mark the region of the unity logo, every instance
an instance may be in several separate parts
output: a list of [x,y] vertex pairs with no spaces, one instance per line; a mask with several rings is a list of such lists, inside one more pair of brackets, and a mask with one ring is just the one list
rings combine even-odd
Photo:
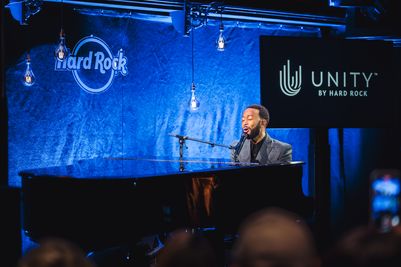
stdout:
[[299,66],[299,70],[295,71],[293,75],[291,75],[290,62],[290,60],[287,60],[287,64],[282,66],[283,68],[284,69],[280,70],[280,87],[283,93],[288,96],[294,96],[298,94],[301,89],[302,81],[302,66]]
[[127,64],[127,60],[122,49],[118,51],[117,56],[113,56],[110,47],[101,39],[92,35],[83,38],[76,44],[71,55],[62,62],[55,60],[55,71],[71,71],[76,82],[85,92],[96,94],[104,92],[111,86],[115,77],[120,73],[124,76],[128,75]]
[[[310,72],[306,71],[306,79],[304,82],[304,88],[312,88],[316,89],[309,92],[320,97],[368,97],[369,93],[377,83],[377,78],[379,77],[379,73],[374,71],[349,71],[339,70],[335,71],[331,70],[311,70]],[[287,58],[287,63],[282,66],[282,70],[279,71],[279,78],[280,88],[283,94],[287,96],[295,96],[300,92],[302,83],[303,83],[302,78],[303,77],[302,70],[303,66],[299,65],[298,70],[291,72],[291,61]]]

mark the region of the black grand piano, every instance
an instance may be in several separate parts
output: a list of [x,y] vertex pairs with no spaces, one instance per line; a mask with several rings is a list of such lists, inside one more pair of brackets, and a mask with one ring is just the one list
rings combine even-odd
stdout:
[[[305,218],[313,215],[312,199],[304,196],[302,190],[302,180],[303,162],[294,162],[290,164],[262,166],[251,164],[232,163],[226,160],[198,159],[187,160],[152,158],[103,158],[78,161],[71,165],[21,171],[19,174],[22,178],[22,203],[23,229],[33,242],[49,236],[66,238],[75,242],[88,251],[133,242],[147,235],[169,232],[181,228],[214,227],[225,233],[235,233],[241,221],[250,213],[265,207],[278,206],[295,212]],[[201,181],[199,194],[194,194],[193,189],[194,181]],[[205,196],[205,190],[211,190],[211,196]],[[194,204],[190,199],[199,201]]]

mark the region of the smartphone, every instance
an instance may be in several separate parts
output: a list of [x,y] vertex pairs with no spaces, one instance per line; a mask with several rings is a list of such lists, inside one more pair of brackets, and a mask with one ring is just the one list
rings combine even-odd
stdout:
[[388,232],[394,227],[400,225],[400,194],[401,188],[400,171],[392,169],[387,170],[381,169],[372,171],[370,179],[370,217],[371,223],[375,225],[380,232]]

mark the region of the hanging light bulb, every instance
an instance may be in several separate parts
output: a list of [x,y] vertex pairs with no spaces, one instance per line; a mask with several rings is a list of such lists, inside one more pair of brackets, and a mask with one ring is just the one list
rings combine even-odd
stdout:
[[218,52],[219,51],[224,51],[225,47],[225,38],[223,34],[224,30],[224,26],[222,22],[221,22],[219,30],[219,34],[218,38],[216,42]]
[[31,64],[30,60],[30,56],[28,53],[26,61],[26,69],[23,76],[22,81],[25,86],[32,86],[35,82],[35,76],[33,72],[30,64]]
[[65,43],[65,36],[62,28],[60,31],[60,39],[58,44],[55,50],[55,57],[57,60],[62,62],[63,61],[67,58],[69,54],[69,50]]
[[198,99],[196,97],[195,92],[194,73],[195,73],[194,66],[194,29],[192,26],[191,33],[191,56],[192,74],[191,93],[191,97],[189,103],[190,112],[191,111],[195,111],[199,109],[200,103]]
[[194,82],[192,82],[191,89],[191,97],[189,103],[190,109],[191,111],[195,111],[199,109],[200,103],[197,98],[195,94],[195,86]]

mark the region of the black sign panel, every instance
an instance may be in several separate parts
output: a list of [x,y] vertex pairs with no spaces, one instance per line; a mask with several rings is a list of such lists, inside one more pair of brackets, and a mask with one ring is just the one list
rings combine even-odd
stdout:
[[397,92],[398,87],[395,83],[392,62],[392,45],[382,41],[352,40],[330,40],[311,38],[279,37],[262,36],[260,41],[261,69],[261,103],[267,107],[272,115],[269,127],[387,127],[395,125],[398,101]]

